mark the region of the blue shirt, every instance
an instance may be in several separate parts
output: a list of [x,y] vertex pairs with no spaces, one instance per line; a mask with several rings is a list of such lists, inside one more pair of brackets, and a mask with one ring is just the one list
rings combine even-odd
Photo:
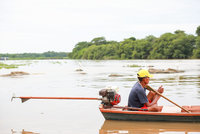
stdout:
[[144,104],[148,102],[148,100],[146,94],[146,89],[142,87],[140,83],[138,81],[132,88],[132,89],[129,95],[128,103],[128,107],[135,107],[139,108],[144,106]]

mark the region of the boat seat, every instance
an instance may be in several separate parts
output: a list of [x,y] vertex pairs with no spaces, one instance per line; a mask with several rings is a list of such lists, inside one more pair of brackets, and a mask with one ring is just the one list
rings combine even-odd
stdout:
[[[192,112],[200,112],[200,106],[181,106],[184,108]],[[181,111],[184,112],[184,110]]]

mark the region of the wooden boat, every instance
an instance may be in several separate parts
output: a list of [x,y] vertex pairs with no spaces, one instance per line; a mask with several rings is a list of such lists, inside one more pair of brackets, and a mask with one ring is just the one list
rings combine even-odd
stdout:
[[200,122],[200,106],[182,106],[186,108],[190,111],[190,113],[188,113],[182,110],[183,111],[177,112],[155,112],[141,111],[137,111],[123,110],[125,109],[110,107],[112,108],[104,108],[101,104],[99,108],[101,112],[106,120],[116,120],[135,121],[159,121],[178,122]]

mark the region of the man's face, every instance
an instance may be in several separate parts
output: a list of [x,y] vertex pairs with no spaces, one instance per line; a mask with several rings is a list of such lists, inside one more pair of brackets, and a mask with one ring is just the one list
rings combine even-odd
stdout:
[[147,85],[149,82],[150,78],[149,77],[145,77],[144,79],[144,83]]

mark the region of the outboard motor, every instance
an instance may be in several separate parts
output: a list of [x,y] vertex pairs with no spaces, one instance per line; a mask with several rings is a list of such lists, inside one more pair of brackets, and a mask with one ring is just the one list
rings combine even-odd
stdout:
[[115,89],[109,88],[105,88],[107,89],[103,89],[99,91],[99,95],[102,96],[102,104],[106,106],[110,106],[117,105],[119,102],[120,104],[121,98],[119,94],[118,95]]

